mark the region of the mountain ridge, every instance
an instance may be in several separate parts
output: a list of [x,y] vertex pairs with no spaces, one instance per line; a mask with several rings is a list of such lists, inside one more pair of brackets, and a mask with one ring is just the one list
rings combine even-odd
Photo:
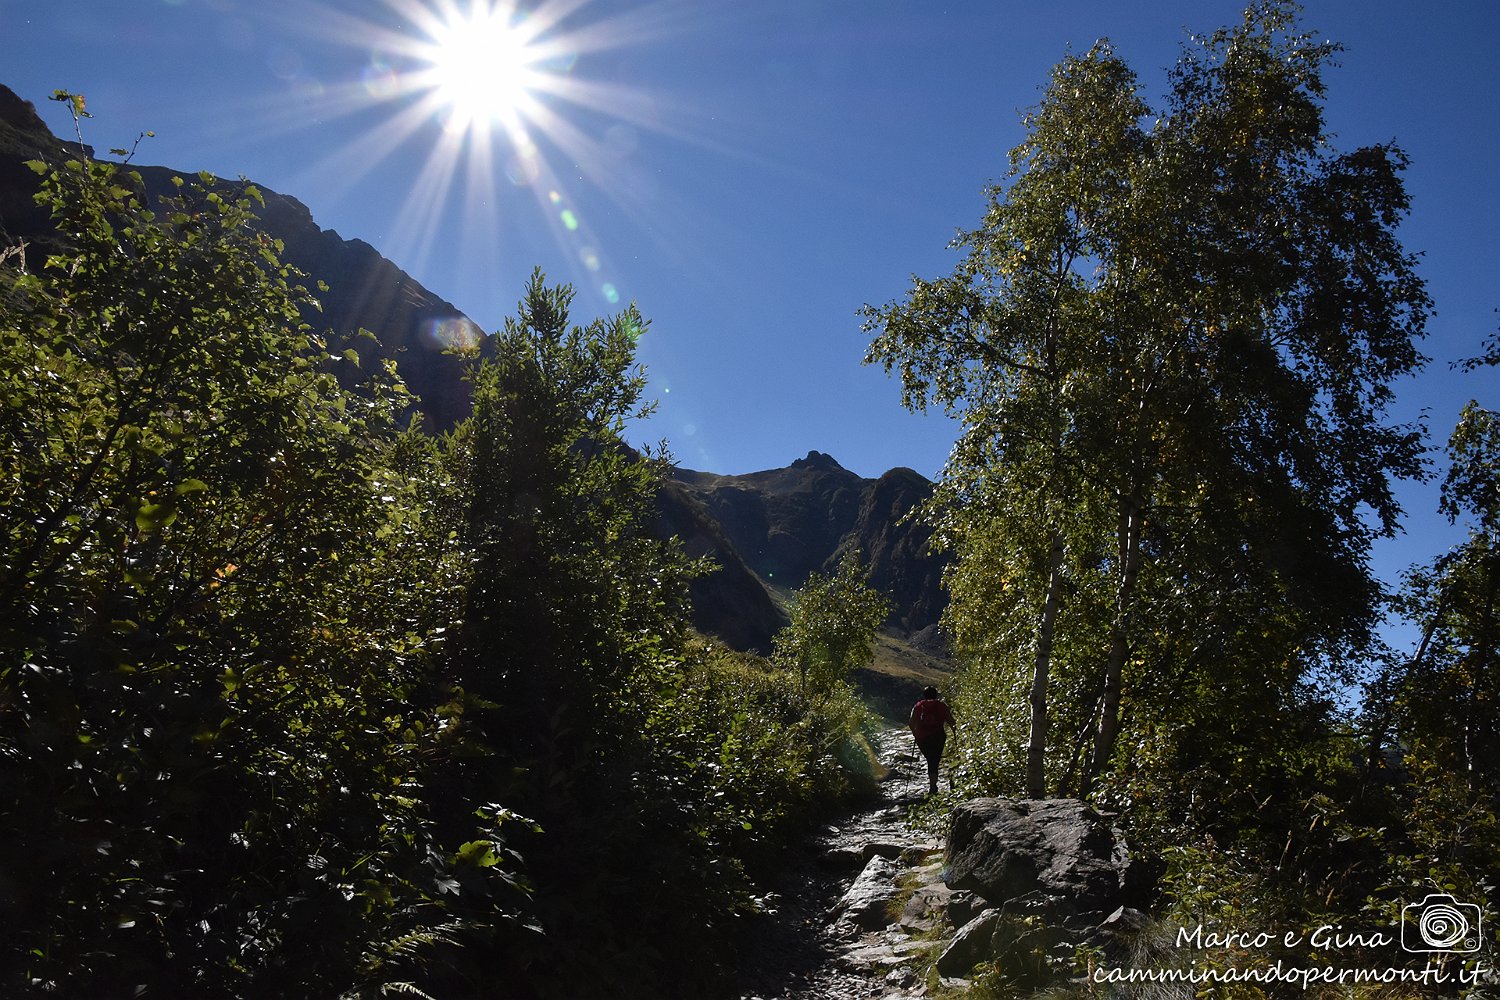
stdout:
[[[830,573],[847,554],[856,553],[870,571],[870,584],[893,600],[886,628],[932,653],[945,653],[935,633],[948,599],[941,578],[947,559],[929,550],[931,528],[912,516],[914,509],[932,495],[933,484],[910,468],[897,467],[872,480],[843,468],[832,456],[815,450],[785,467],[735,475],[699,472],[681,468],[673,470],[672,479],[718,523],[733,552],[767,591],[788,591],[802,585],[812,572]],[[732,625],[700,615],[699,628],[722,636]],[[753,648],[769,645],[769,635],[757,635]],[[747,591],[745,602],[759,601]]]
[[[393,358],[409,388],[422,399],[422,413],[429,430],[447,430],[468,414],[469,405],[461,358],[446,350],[461,341],[485,349],[489,342],[478,325],[441,296],[434,294],[362,239],[349,239],[317,225],[309,208],[296,198],[257,184],[263,202],[254,211],[264,231],[283,242],[282,261],[307,275],[310,286],[320,279],[330,287],[316,295],[318,307],[304,310],[304,319],[316,330],[328,329],[351,338],[348,346],[360,353],[362,369],[369,370],[376,359]],[[0,84],[0,242],[29,244],[25,257],[31,270],[39,270],[47,255],[66,249],[46,213],[33,202],[41,180],[24,164],[36,159],[55,164],[72,157],[93,157],[93,148],[54,137],[31,103]],[[163,166],[130,164],[128,169],[140,174],[146,205],[154,207],[178,193],[174,177],[192,181],[199,176]],[[352,336],[362,328],[376,334],[376,343]],[[234,183],[220,180],[218,186],[232,188]]]

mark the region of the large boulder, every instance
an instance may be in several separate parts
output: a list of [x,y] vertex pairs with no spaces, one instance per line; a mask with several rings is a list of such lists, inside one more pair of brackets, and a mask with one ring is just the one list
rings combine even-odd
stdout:
[[1129,883],[1130,853],[1122,834],[1108,818],[1081,801],[1072,799],[1024,800],[985,798],[963,802],[955,808],[948,842],[949,886],[974,892],[992,906],[1011,912],[1026,912],[1064,921],[1085,914],[1107,913],[1118,906]]
[[946,977],[956,977],[966,975],[978,962],[990,960],[995,950],[991,939],[1000,921],[1000,910],[991,908],[984,910],[962,926],[937,959],[936,967],[940,975]]

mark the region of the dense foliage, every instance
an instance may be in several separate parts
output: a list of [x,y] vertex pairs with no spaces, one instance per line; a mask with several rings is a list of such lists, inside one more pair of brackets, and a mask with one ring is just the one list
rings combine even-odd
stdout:
[[[30,274],[16,251],[0,260],[0,652],[0,909],[8,933],[0,963],[0,992],[88,996],[492,995],[498,981],[514,996],[691,995],[724,962],[737,915],[753,911],[756,867],[855,779],[845,765],[863,719],[850,699],[807,700],[771,665],[704,646],[684,626],[686,564],[675,545],[648,532],[662,459],[625,448],[621,421],[641,408],[634,345],[646,323],[634,310],[578,328],[568,321],[571,292],[534,277],[487,359],[473,362],[474,417],[442,439],[401,428],[414,403],[389,364],[360,380],[357,353],[331,351],[306,323],[317,303],[254,223],[257,191],[202,176],[161,204],[147,205],[139,176],[117,165],[81,160],[35,167],[66,250]],[[687,946],[704,956],[684,969],[676,950]]]
[[1392,380],[1415,369],[1428,300],[1394,231],[1406,206],[1399,149],[1378,145],[1343,154],[1331,150],[1321,120],[1322,68],[1334,48],[1297,32],[1285,4],[1254,8],[1241,26],[1194,41],[1173,70],[1166,107],[1156,112],[1142,100],[1134,74],[1105,42],[1060,63],[1012,158],[1012,182],[992,188],[984,224],[956,241],[966,254],[952,277],[916,282],[904,301],[868,310],[872,359],[901,372],[910,404],[946,406],[965,426],[934,501],[940,540],[958,553],[951,624],[959,647],[995,675],[996,706],[1025,704],[1025,759],[1004,761],[1007,773],[1029,773],[1028,791],[1086,791],[1147,743],[1192,758],[1231,745],[1273,740],[1294,726],[1319,671],[1344,665],[1367,645],[1379,594],[1365,564],[1370,539],[1395,529],[1390,479],[1419,472],[1419,436],[1382,419]]
[[870,663],[876,634],[891,609],[888,601],[868,585],[868,571],[860,567],[857,552],[847,553],[832,574],[812,573],[793,598],[789,624],[776,637],[773,659],[797,677],[799,691],[815,698],[825,696],[847,682],[853,671]]
[[[1421,475],[1426,447],[1419,429],[1389,420],[1393,383],[1425,363],[1417,348],[1431,304],[1397,229],[1408,208],[1402,151],[1390,143],[1339,152],[1323,127],[1323,75],[1338,47],[1300,30],[1295,4],[1270,0],[1250,6],[1242,22],[1186,44],[1161,108],[1148,105],[1131,70],[1105,41],[1058,64],[979,226],[954,242],[963,257],[951,276],[915,281],[903,299],[866,310],[870,360],[900,374],[909,407],[941,406],[961,420],[963,431],[928,510],[938,543],[952,550],[950,628],[961,659],[959,779],[969,794],[1080,795],[1122,813],[1137,849],[1157,867],[1160,913],[1184,926],[1299,928],[1359,919],[1387,929],[1399,923],[1401,903],[1441,890],[1487,906],[1500,874],[1496,829],[1495,472],[1500,443],[1493,414],[1473,403],[1454,434],[1443,512],[1475,525],[1469,543],[1412,573],[1403,610],[1427,630],[1420,651],[1404,664],[1373,636],[1387,597],[1367,566],[1371,542],[1398,527],[1392,482]],[[1369,703],[1358,717],[1341,709],[1371,677]],[[1495,362],[1493,343],[1470,367]]]
[[1,579],[3,642],[4,906],[13,929],[7,972],[76,993],[119,994],[138,984],[163,993],[243,989],[251,983],[310,991],[384,962],[384,948],[415,928],[439,923],[438,882],[449,875],[447,855],[431,843],[411,784],[423,730],[436,721],[406,707],[420,680],[425,646],[444,625],[437,590],[453,575],[441,542],[407,521],[407,463],[421,459],[395,428],[404,399],[400,385],[382,373],[359,395],[340,390],[334,369],[352,362],[328,354],[297,318],[307,294],[276,261],[274,245],[246,227],[255,190],[194,185],[158,216],[141,203],[137,179],[106,164],[72,161],[49,173],[42,195],[74,249],[36,274],[6,273],[0,334],[5,400],[0,516],[8,526]]

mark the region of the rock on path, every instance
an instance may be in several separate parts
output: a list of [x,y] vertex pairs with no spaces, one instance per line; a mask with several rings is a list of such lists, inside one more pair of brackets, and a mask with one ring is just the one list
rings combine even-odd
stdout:
[[[943,867],[941,842],[910,831],[905,822],[906,806],[921,799],[927,790],[925,769],[905,728],[880,732],[873,742],[878,758],[890,771],[880,786],[880,795],[841,822],[824,828],[804,846],[802,855],[791,860],[772,900],[772,918],[748,930],[736,993],[738,1000],[905,1000],[927,995],[916,968],[933,945],[927,936],[944,922],[949,892],[940,877]],[[910,898],[898,913],[893,906],[902,895]]]

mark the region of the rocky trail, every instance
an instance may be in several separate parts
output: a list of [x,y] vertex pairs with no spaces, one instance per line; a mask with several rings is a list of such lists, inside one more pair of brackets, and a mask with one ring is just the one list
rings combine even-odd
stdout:
[[872,741],[877,757],[887,770],[877,795],[841,821],[823,828],[805,844],[804,853],[792,862],[766,903],[768,917],[748,933],[734,996],[744,1000],[904,1000],[928,995],[922,979],[952,895],[940,877],[943,869],[942,842],[911,830],[905,821],[907,807],[926,795],[926,770],[905,728],[883,731]]

